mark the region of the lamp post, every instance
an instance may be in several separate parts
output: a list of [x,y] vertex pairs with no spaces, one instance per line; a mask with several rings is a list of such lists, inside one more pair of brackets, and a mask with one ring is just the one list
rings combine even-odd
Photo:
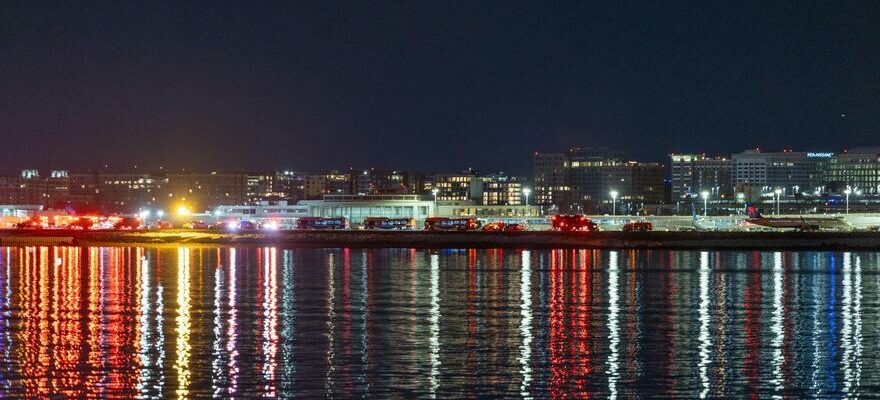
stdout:
[[529,197],[531,193],[531,189],[529,188],[524,188],[522,191],[525,197],[525,204],[526,208],[525,212],[527,216],[530,215],[529,204]]
[[846,203],[846,214],[850,213],[849,212],[849,197],[852,192],[851,188],[848,186],[846,190],[844,191],[845,195]]
[[710,193],[707,191],[701,191],[700,195],[704,202],[704,217],[707,217],[707,212],[708,208],[707,206],[708,200]]
[[437,213],[437,195],[439,191],[437,188],[433,188],[431,192],[433,195],[433,202],[434,214],[436,217]]
[[780,213],[780,197],[782,193],[782,190],[778,188],[774,190],[774,191],[776,199],[776,214],[779,215]]
[[618,192],[615,190],[613,190],[609,193],[611,197],[613,202],[612,215],[616,215],[616,200],[618,196]]

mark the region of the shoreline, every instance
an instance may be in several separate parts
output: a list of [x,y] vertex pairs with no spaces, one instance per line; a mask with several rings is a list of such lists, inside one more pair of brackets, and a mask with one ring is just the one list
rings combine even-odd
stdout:
[[880,232],[620,232],[614,231],[565,233],[548,231],[532,231],[511,233],[495,232],[361,231],[290,231],[234,233],[204,230],[91,231],[71,230],[0,230],[0,246],[130,246],[135,245],[158,246],[239,246],[250,245],[287,247],[415,248],[585,248],[610,249],[744,250],[855,250],[880,251]]

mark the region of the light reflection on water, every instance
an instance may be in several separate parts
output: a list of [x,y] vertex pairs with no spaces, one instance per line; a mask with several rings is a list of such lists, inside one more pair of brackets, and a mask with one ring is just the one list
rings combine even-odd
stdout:
[[869,397],[878,393],[880,330],[880,253],[621,251],[575,250],[483,250],[204,248],[153,249],[117,248],[33,247],[0,249],[0,394],[4,397],[303,397],[460,397],[471,395],[514,397],[560,396],[572,393],[603,397],[668,396],[687,397]]

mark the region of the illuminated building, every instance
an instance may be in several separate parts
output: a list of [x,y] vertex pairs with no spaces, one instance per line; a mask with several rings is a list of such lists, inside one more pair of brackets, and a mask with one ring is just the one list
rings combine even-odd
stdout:
[[772,191],[779,187],[785,193],[793,193],[799,190],[805,191],[823,185],[823,171],[831,158],[834,153],[807,152],[795,152],[788,150],[781,152],[765,152],[755,149],[732,155],[734,166],[734,178],[736,186],[740,188],[747,186],[764,188],[763,191]]
[[536,204],[553,207],[565,212],[611,211],[609,192],[614,191],[619,194],[618,203],[628,212],[635,211],[647,205],[662,203],[664,195],[663,179],[664,173],[662,165],[654,163],[644,163],[633,161],[622,161],[622,153],[602,148],[573,148],[563,153],[535,153],[535,188],[537,193]]
[[69,179],[65,170],[51,170],[49,175],[45,176],[40,175],[39,171],[34,169],[22,170],[20,176],[6,176],[0,177],[0,203],[11,204],[19,204],[40,205],[50,207],[65,199],[68,193]]
[[351,170],[351,181],[352,187],[351,194],[419,194],[420,175],[403,171],[393,170],[386,170],[371,168],[363,170]]
[[344,217],[349,219],[351,223],[360,224],[367,217],[412,218],[422,221],[429,216],[434,215],[434,201],[424,200],[419,195],[325,195],[322,200],[307,200],[299,202],[299,205],[308,209],[308,215],[320,217]]
[[243,204],[246,200],[246,174],[234,172],[193,173],[189,172],[155,173],[121,173],[100,171],[70,173],[70,190],[67,199],[76,205],[102,209],[109,212],[135,212],[141,208],[167,208],[184,203],[195,209],[202,210],[221,204]]
[[435,174],[433,177],[433,190],[438,190],[434,198],[438,201],[471,201],[479,198],[479,186],[477,173],[471,169],[459,173],[445,174]]
[[261,201],[254,204],[248,205],[228,205],[218,206],[215,210],[214,214],[217,220],[225,222],[236,221],[248,221],[260,225],[270,222],[275,223],[280,229],[292,229],[296,225],[295,223],[297,218],[309,215],[309,208],[305,206],[290,204],[286,201]]
[[715,198],[732,196],[734,192],[733,179],[733,160],[725,157],[708,157],[704,154],[670,154],[670,161],[671,196],[673,201],[688,197],[697,197],[702,191],[707,191]]
[[306,198],[306,184],[307,174],[300,172],[284,170],[286,171],[269,171],[246,173],[246,198],[247,202],[252,204],[262,201],[279,201],[283,200],[293,203]]
[[254,202],[262,200],[267,200],[276,199],[279,197],[275,191],[275,172],[252,173],[248,173],[246,176],[246,197],[248,202]]
[[566,155],[563,153],[541,153],[535,152],[534,158],[535,203],[544,206],[560,206],[566,204],[568,201],[571,189],[567,181],[567,167]]
[[317,199],[326,194],[351,194],[351,178],[350,174],[334,170],[325,173],[317,174],[310,174],[305,177],[305,182],[304,186],[305,198],[310,199]]
[[306,174],[302,172],[290,171],[286,170],[276,172],[274,182],[273,193],[281,199],[291,202],[295,202],[306,198],[305,192],[306,178]]
[[102,171],[87,171],[70,173],[70,188],[67,200],[74,204],[75,208],[85,207],[92,208],[101,208],[111,211],[134,211],[139,207],[155,200],[151,200],[159,196],[159,190],[168,183],[166,177],[154,177],[149,174],[135,173],[121,173]]
[[512,176],[502,173],[498,173],[479,177],[478,183],[480,184],[480,204],[484,205],[501,206],[515,206],[524,205],[523,184],[523,178]]
[[880,195],[880,147],[873,148],[858,148],[837,154],[829,160],[824,176],[824,183],[842,189],[848,187],[857,188],[866,194]]

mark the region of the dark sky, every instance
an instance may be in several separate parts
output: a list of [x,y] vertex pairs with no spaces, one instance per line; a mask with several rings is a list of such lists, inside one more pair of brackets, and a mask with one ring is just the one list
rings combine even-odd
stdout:
[[620,148],[636,159],[663,160],[669,151],[739,152],[746,147],[824,149],[880,144],[880,7],[877,2],[728,2],[712,5],[701,2],[428,2],[406,1],[350,2],[139,2],[135,1],[43,3],[0,1],[0,169],[11,172],[27,166],[77,169],[102,165],[210,169],[290,168],[311,170],[370,166],[432,170],[459,170],[472,165],[480,170],[531,171],[531,152],[581,145]]

